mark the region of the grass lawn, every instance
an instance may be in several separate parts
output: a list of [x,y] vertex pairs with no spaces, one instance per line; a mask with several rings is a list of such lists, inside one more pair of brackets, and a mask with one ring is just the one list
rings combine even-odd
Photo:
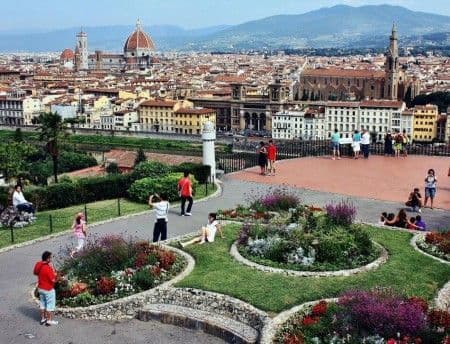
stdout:
[[[46,211],[37,213],[37,219],[34,224],[23,228],[14,229],[14,233],[15,243],[23,242],[47,235],[51,234],[50,229],[50,214],[52,218],[52,223],[53,233],[64,231],[70,229],[76,212],[84,212],[84,205],[82,204],[61,209]],[[88,223],[94,223],[100,221],[114,218],[119,216],[118,205],[117,199],[112,200],[105,200],[87,204],[87,209]],[[120,199],[120,216],[141,212],[149,209],[148,205],[136,203],[125,199]],[[11,236],[9,230],[0,229],[0,248],[11,245]],[[198,200],[205,197],[205,185],[199,185],[196,190],[196,194],[194,198]],[[208,184],[208,195],[210,195],[216,190],[216,186]]]
[[230,225],[225,227],[226,240],[218,238],[213,244],[195,245],[185,249],[196,259],[196,265],[194,271],[176,286],[181,287],[190,287],[208,290],[230,295],[245,301],[263,310],[270,312],[279,312],[305,302],[322,298],[339,296],[342,292],[351,289],[370,289],[377,286],[388,287],[408,296],[419,296],[432,301],[438,290],[450,279],[450,266],[438,262],[415,251],[409,244],[411,234],[403,232],[374,228],[369,228],[370,235],[376,241],[384,246],[389,252],[389,261],[376,270],[349,277],[312,278],[304,277],[287,277],[280,274],[273,274],[261,272],[239,264],[229,254],[230,245],[234,242],[239,229],[239,225]]

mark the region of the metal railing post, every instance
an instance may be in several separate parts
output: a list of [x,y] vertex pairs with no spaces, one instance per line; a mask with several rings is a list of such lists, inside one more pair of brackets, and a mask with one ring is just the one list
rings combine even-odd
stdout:
[[84,214],[86,224],[88,221],[88,217],[87,206],[85,203],[84,208]]
[[53,231],[53,221],[52,216],[53,215],[49,214],[49,229],[51,234]]
[[120,198],[117,199],[117,204],[118,216],[121,216],[121,211],[120,202]]

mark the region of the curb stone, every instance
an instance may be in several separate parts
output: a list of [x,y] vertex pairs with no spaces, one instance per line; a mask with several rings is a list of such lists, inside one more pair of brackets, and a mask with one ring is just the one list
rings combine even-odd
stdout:
[[411,238],[410,243],[413,248],[420,253],[429,257],[442,263],[446,264],[450,264],[450,261],[447,261],[438,257],[432,255],[422,250],[417,244],[417,240],[421,239],[425,236],[424,235],[423,233],[418,233],[420,234],[417,234]]

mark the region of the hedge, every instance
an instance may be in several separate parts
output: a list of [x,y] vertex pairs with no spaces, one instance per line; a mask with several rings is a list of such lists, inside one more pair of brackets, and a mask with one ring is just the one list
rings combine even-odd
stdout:
[[[166,194],[170,202],[176,201],[180,199],[177,188],[178,182],[184,175],[181,173],[172,173],[168,175],[160,178],[145,178],[135,181],[131,186],[128,192],[131,199],[142,203],[146,203],[150,195],[156,193],[162,193]],[[191,178],[194,191],[198,183],[195,178]]]
[[180,172],[189,171],[195,178],[200,184],[204,184],[207,182],[210,175],[211,167],[207,165],[191,163],[186,162],[188,163],[183,163],[177,166],[175,166],[171,169],[175,172]]
[[135,168],[132,174],[135,180],[146,178],[160,178],[167,175],[171,172],[171,167],[167,165],[160,162],[154,161],[145,161],[138,164]]
[[57,184],[53,184],[47,187],[27,188],[24,193],[25,198],[36,205],[39,211],[62,208],[73,205],[121,197],[127,197],[127,192],[132,180],[130,175],[122,175],[110,175],[102,177],[83,178],[73,182],[62,182]]

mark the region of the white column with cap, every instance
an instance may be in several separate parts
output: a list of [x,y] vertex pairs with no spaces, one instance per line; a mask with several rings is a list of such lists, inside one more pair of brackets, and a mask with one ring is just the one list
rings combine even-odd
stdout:
[[203,126],[202,136],[203,148],[203,165],[209,165],[211,168],[211,182],[215,182],[216,173],[215,150],[216,130],[213,123],[210,121],[206,121]]

